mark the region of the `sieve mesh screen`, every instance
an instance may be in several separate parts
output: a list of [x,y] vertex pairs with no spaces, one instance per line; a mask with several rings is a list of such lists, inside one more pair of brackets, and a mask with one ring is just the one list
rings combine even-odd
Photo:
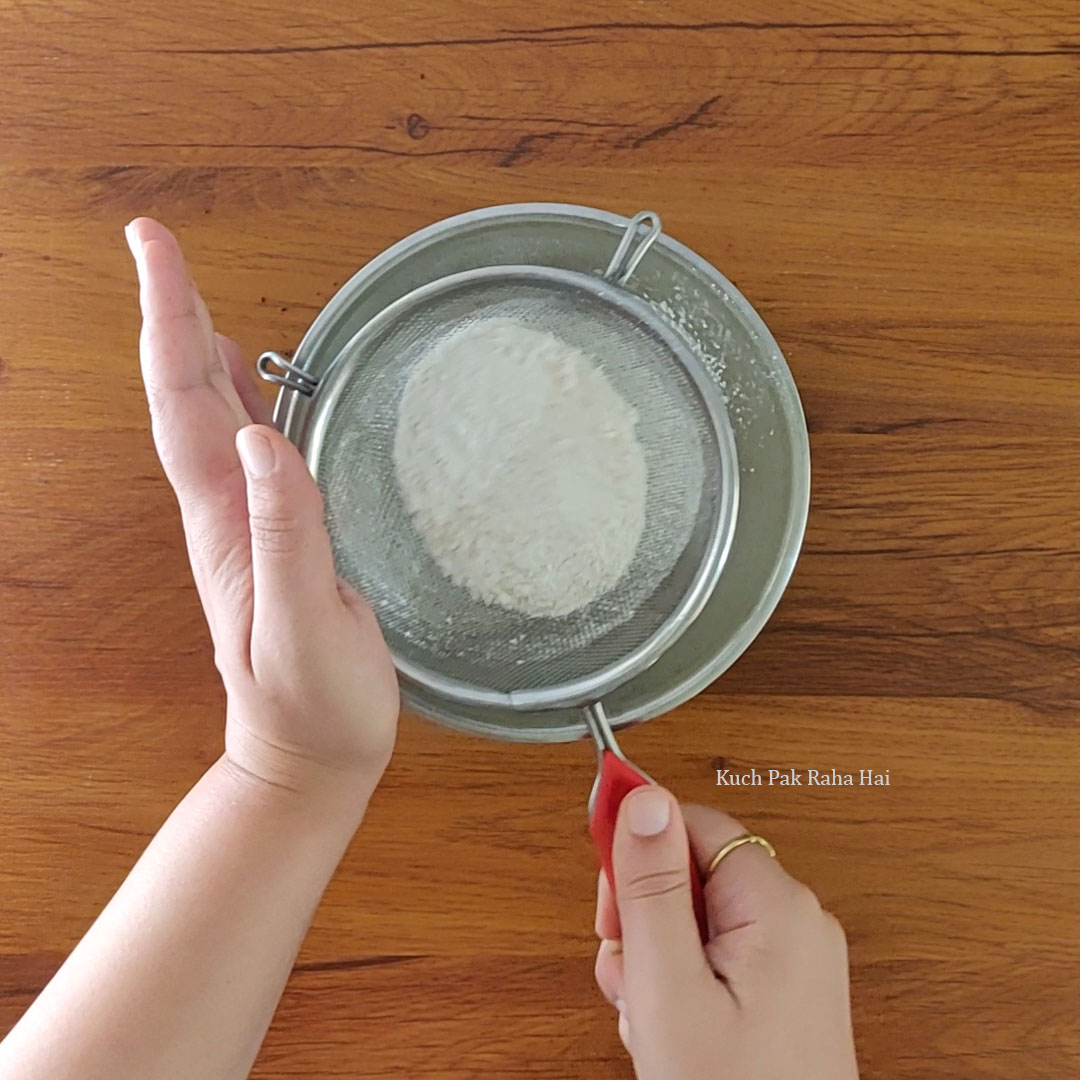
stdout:
[[[611,298],[619,291],[581,275],[502,269],[498,274],[460,276],[407,297],[362,330],[339,356],[318,390],[317,419],[307,457],[325,497],[328,527],[339,573],[368,598],[401,669],[422,679],[424,671],[486,692],[556,692],[558,687],[585,682],[641,650],[677,613],[715,542],[722,504],[716,404],[690,372],[673,331],[660,327],[638,309]],[[403,502],[395,474],[394,445],[400,402],[411,371],[441,341],[475,322],[506,318],[555,336],[587,354],[637,414],[636,433],[644,455],[647,476],[645,526],[629,568],[611,590],[579,610],[560,617],[532,617],[481,601],[446,577],[426,549]]]

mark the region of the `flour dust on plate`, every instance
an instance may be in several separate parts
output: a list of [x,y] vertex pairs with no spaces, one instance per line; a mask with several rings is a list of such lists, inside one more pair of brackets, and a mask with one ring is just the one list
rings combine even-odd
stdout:
[[443,339],[414,365],[402,395],[394,441],[394,465],[403,503],[428,552],[446,576],[479,600],[533,617],[560,617],[581,609],[612,589],[632,563],[645,525],[648,469],[635,428],[638,414],[606,377],[596,359],[556,336],[505,316],[475,322]]

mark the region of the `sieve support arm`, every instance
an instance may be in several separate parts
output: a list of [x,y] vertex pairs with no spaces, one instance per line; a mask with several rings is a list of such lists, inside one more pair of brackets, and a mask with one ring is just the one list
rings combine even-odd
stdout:
[[[589,801],[589,831],[593,840],[599,862],[614,896],[616,892],[614,878],[613,851],[619,808],[624,798],[636,788],[656,783],[650,777],[628,761],[618,746],[602,705],[595,703],[584,708],[585,721],[596,745],[598,757],[598,773]],[[709,942],[709,929],[704,894],[704,879],[691,850],[688,870],[694,916],[702,943]]]
[[[638,213],[630,221],[603,275],[604,280],[619,286],[626,284],[645,255],[663,231],[660,217],[656,212],[646,210]],[[639,237],[638,228],[648,223],[645,234]]]
[[587,728],[595,743],[599,760],[602,761],[605,750],[611,752],[617,757],[625,761],[625,757],[619,747],[602,704],[596,702],[584,707],[583,711]]

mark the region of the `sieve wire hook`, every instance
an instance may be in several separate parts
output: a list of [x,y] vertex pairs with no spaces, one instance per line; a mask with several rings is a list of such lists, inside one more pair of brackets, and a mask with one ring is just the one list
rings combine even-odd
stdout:
[[[660,217],[656,212],[646,210],[638,213],[630,221],[603,275],[604,280],[616,285],[625,285],[634,272],[644,256],[662,232],[662,225]],[[647,222],[651,222],[644,234],[639,237],[638,229]]]
[[256,366],[261,378],[284,388],[293,390],[306,397],[310,397],[318,387],[320,380],[276,352],[269,351],[263,353],[258,359]]

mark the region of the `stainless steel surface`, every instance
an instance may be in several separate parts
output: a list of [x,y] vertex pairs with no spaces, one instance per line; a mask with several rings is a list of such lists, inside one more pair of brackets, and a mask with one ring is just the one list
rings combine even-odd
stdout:
[[256,367],[261,378],[284,389],[294,391],[304,396],[310,397],[318,387],[320,379],[308,373],[275,351],[268,351],[259,356]]
[[[630,220],[602,276],[602,280],[616,286],[625,286],[644,256],[662,232],[661,216],[652,211],[641,211]],[[274,351],[267,351],[260,355],[256,364],[257,372],[262,379],[286,390],[292,390],[305,397],[312,397],[326,373],[313,374]],[[639,227],[649,222],[643,235],[639,234]],[[355,338],[349,347],[356,347]],[[476,271],[463,271],[470,274]]]
[[[587,803],[587,810],[590,818],[594,809],[602,771],[605,751],[610,752],[622,760],[630,764],[620,748],[613,732],[602,704],[597,702],[587,706],[582,710],[586,727],[594,742],[597,754],[597,774],[591,787]],[[646,779],[653,782],[650,777],[635,766],[632,766]]]
[[[741,504],[730,553],[717,586],[697,619],[653,666],[604,698],[612,727],[617,729],[674,708],[719,676],[745,650],[774,609],[794,567],[804,528],[809,495],[809,458],[805,424],[794,384],[779,348],[751,306],[719,272],[687,248],[665,235],[658,238],[636,277],[634,289],[689,338],[726,397],[741,467]],[[318,378],[355,332],[390,303],[416,287],[448,274],[491,264],[538,264],[588,272],[601,264],[629,223],[625,218],[594,209],[558,204],[520,204],[475,211],[428,227],[393,246],[354,275],[324,309],[302,341],[292,363]],[[466,707],[439,700],[406,682],[402,693],[409,708],[460,729],[523,741],[558,741],[578,738],[586,732],[580,709],[532,712]],[[300,438],[312,415],[306,399],[291,392],[280,395],[275,419],[293,440]]]
[[[626,285],[641,261],[662,232],[662,223],[659,215],[651,211],[641,211],[631,219],[603,275],[604,279],[616,285]],[[638,241],[638,228],[647,222],[651,222],[643,237]]]
[[584,707],[583,712],[586,726],[595,743],[598,756],[598,761],[602,762],[604,752],[609,751],[625,761],[624,756],[617,742],[606,715],[602,703],[597,702]]
[[[647,668],[694,621],[715,585],[731,543],[737,514],[738,475],[734,440],[720,393],[687,341],[635,295],[600,278],[563,269],[518,266],[475,269],[436,280],[405,295],[363,326],[320,381],[312,404],[314,415],[298,443],[326,496],[329,531],[340,573],[370,599],[401,675],[435,696],[463,704],[526,710],[570,707],[596,700]],[[637,413],[637,430],[649,468],[648,527],[630,568],[617,585],[593,604],[561,618],[534,619],[479,601],[445,577],[429,555],[401,501],[395,477],[393,447],[400,397],[413,366],[427,356],[433,343],[475,319],[516,312],[534,329],[544,329],[594,354],[601,369]]]

